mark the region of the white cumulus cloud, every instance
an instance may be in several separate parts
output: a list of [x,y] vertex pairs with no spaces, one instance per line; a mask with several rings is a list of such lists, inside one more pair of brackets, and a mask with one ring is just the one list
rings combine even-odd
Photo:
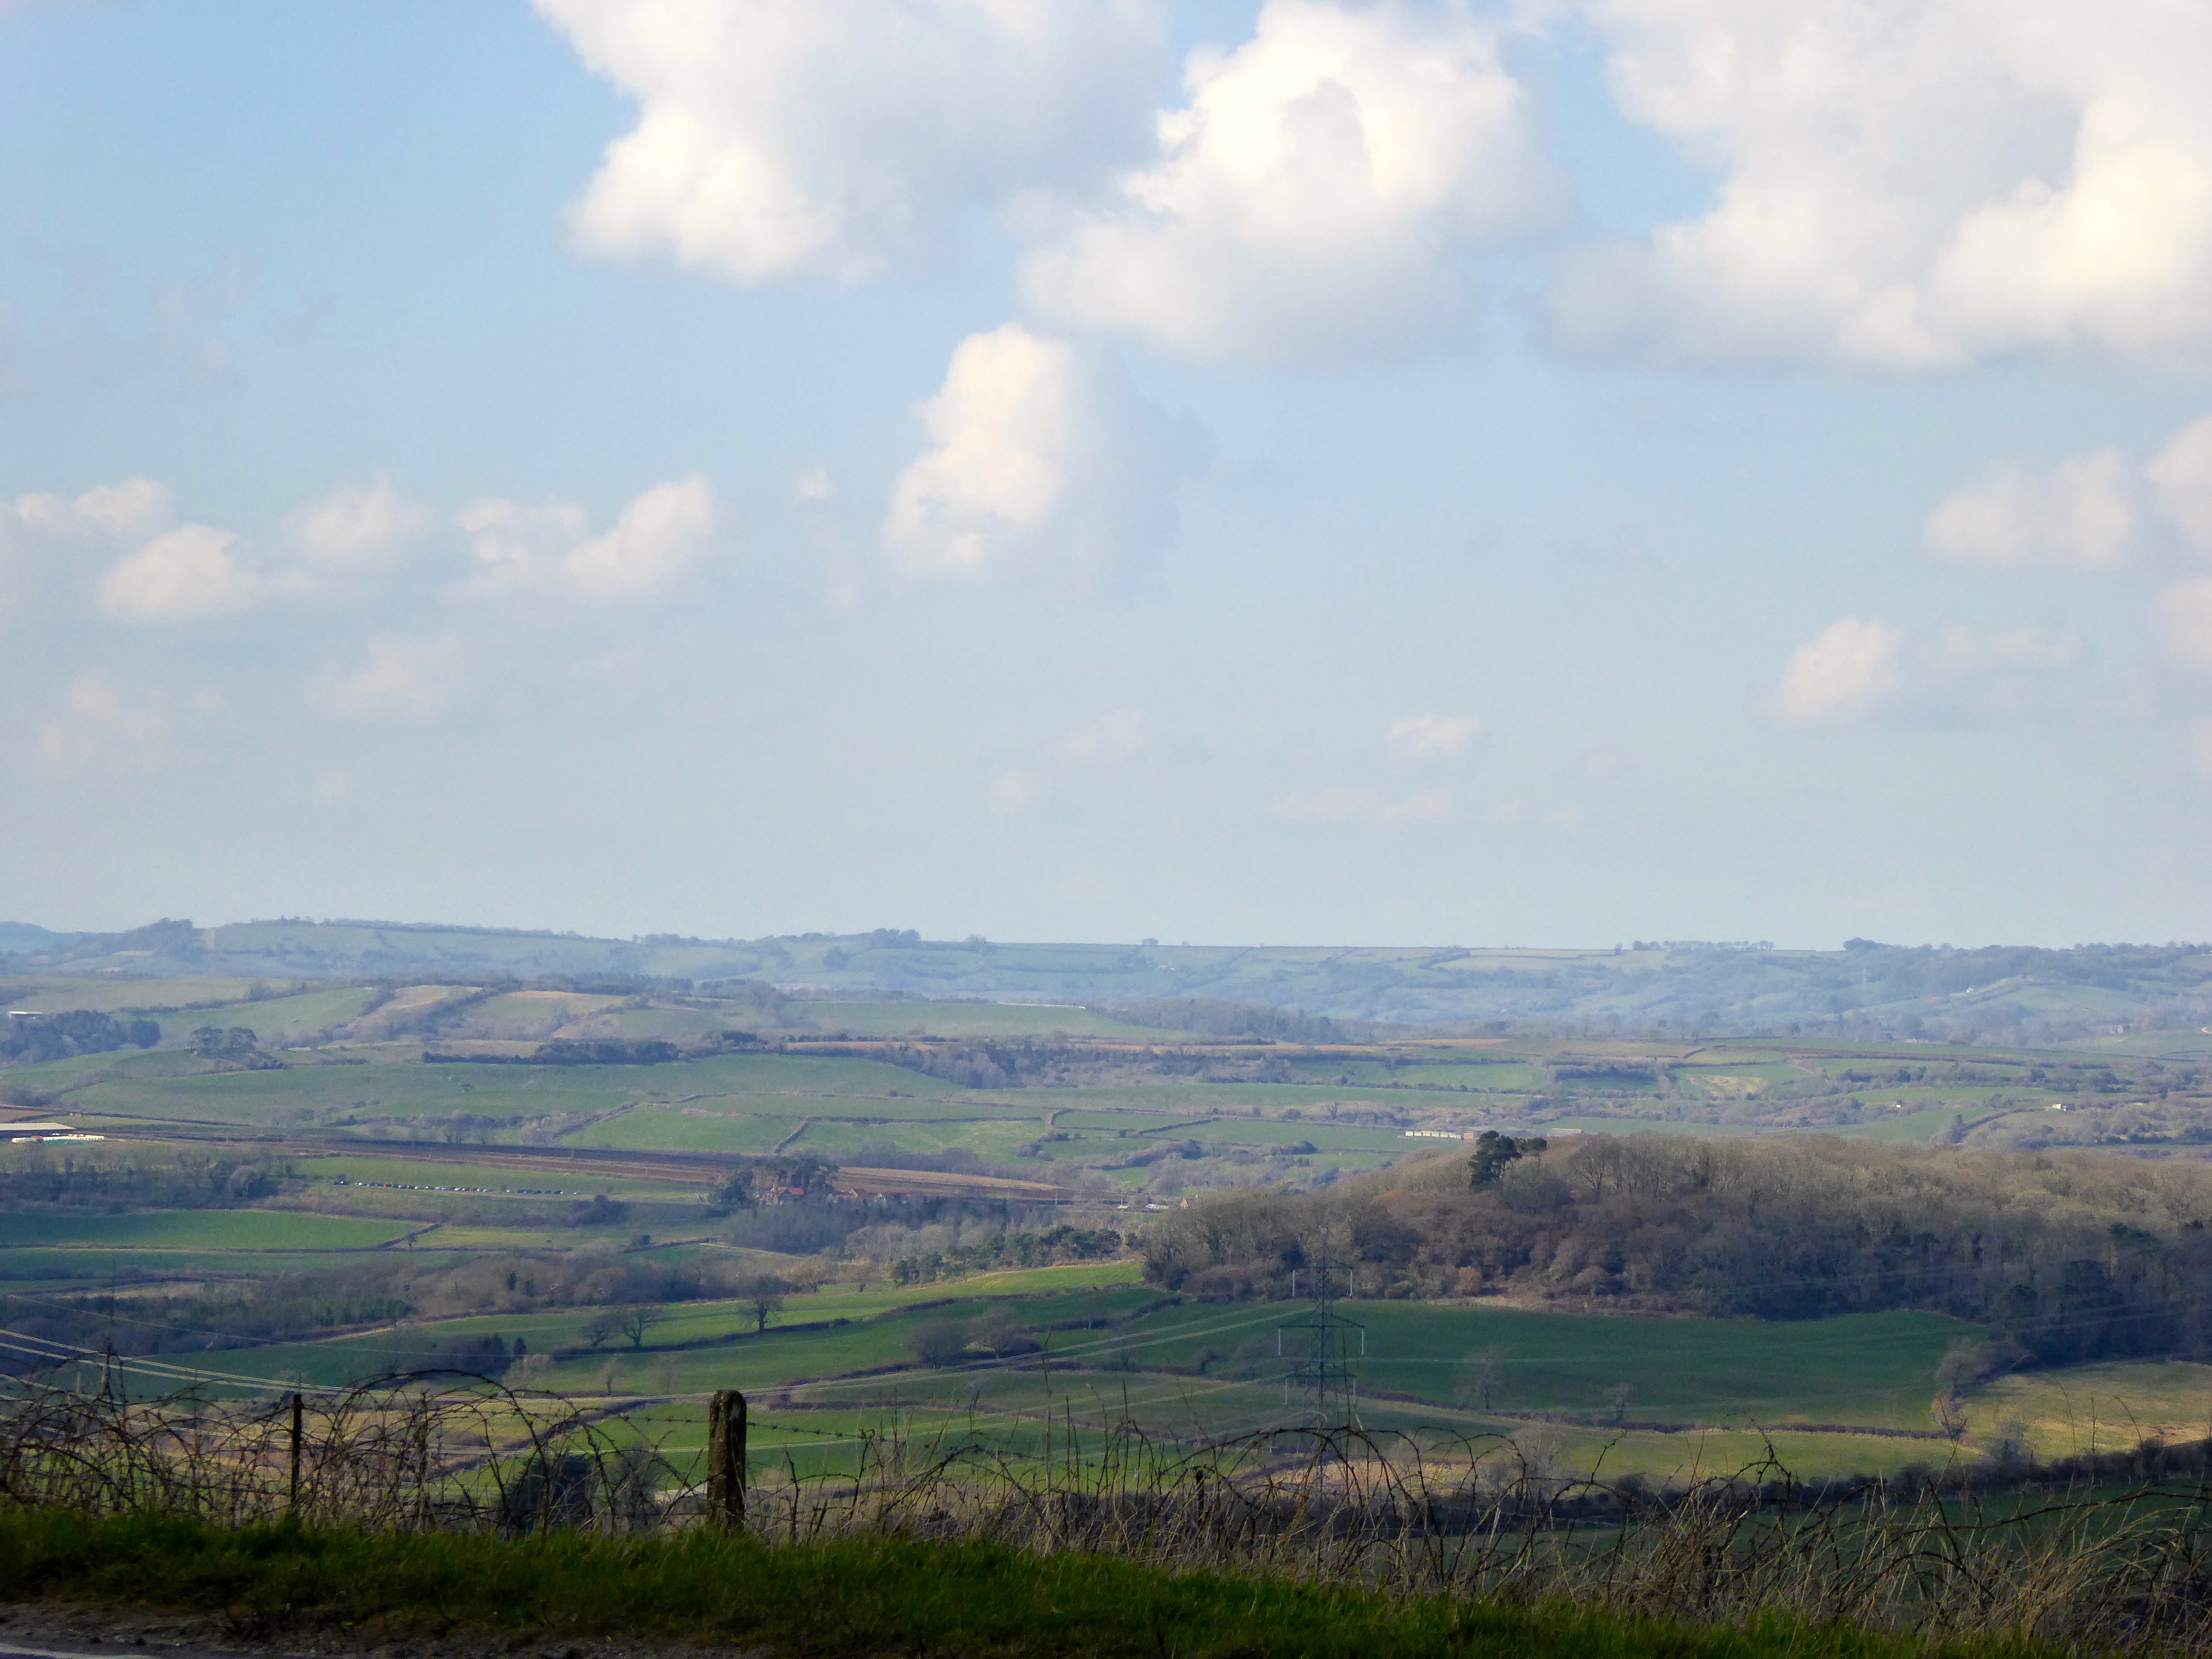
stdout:
[[1951,623],[1940,627],[1915,647],[1911,665],[1914,691],[1923,702],[1973,714],[2002,714],[2027,713],[2045,704],[2054,677],[2077,665],[2083,654],[2078,635],[2032,625],[1988,632]]
[[2143,468],[2160,509],[2198,554],[2212,558],[2212,416],[2205,416],[2179,429]]
[[1948,623],[1917,638],[1881,618],[1845,617],[1832,624],[1792,653],[1770,700],[1770,712],[1779,723],[1799,727],[1844,725],[1893,711],[1953,717],[2024,714],[2051,706],[2059,677],[2080,664],[2083,653],[2078,635],[2032,625],[1991,631]]
[[158,536],[118,562],[103,577],[98,588],[100,608],[110,617],[137,623],[200,621],[240,613],[258,605],[277,584],[247,567],[240,556],[245,544],[234,532],[202,524],[185,524]]
[[309,565],[333,572],[373,570],[386,567],[429,530],[435,519],[430,509],[404,496],[385,478],[380,477],[368,485],[343,487],[294,515],[287,526],[293,542]]
[[1118,199],[1078,215],[1024,264],[1024,291],[1038,314],[1068,326],[1123,331],[1190,356],[1310,359],[1402,350],[1430,343],[1460,318],[1468,291],[1467,256],[1519,239],[1557,214],[1564,193],[1544,154],[1527,92],[1500,64],[1496,30],[1458,5],[1343,4],[1321,0],[1267,0],[1253,39],[1232,52],[1200,49],[1186,68],[1187,105],[1158,118],[1159,160],[1122,180]]
[[67,544],[112,545],[149,536],[173,521],[173,506],[167,487],[150,479],[131,478],[115,484],[95,487],[73,497],[43,492],[27,493],[10,501],[0,498],[0,605],[14,601],[19,595],[19,580],[36,550]]
[[918,580],[994,583],[1032,581],[1073,589],[1123,588],[1178,532],[1177,489],[1195,468],[1198,440],[1137,392],[1115,360],[1095,347],[1040,337],[1019,324],[965,339],[955,349],[942,389],[919,410],[931,446],[900,474],[879,538],[892,568]]
[[2014,461],[2000,461],[1935,507],[1923,525],[1923,546],[1930,556],[1948,562],[1990,569],[2050,568],[2095,570],[2127,562],[2136,550],[2139,524],[2133,465],[2120,450],[2106,447],[2065,459],[2042,471]]
[[1772,698],[1773,714],[1784,724],[1802,727],[1842,724],[1871,713],[1895,696],[1905,686],[1905,673],[1901,660],[1905,638],[1903,630],[1879,618],[1845,617],[1831,625],[1796,650],[1788,660]]
[[156,757],[173,726],[167,698],[158,693],[134,693],[105,672],[94,671],[77,677],[65,690],[61,711],[41,727],[36,744],[37,757],[49,766],[66,767],[108,763],[143,763]]
[[1644,240],[1585,247],[1563,270],[1551,303],[1559,336],[1582,349],[1705,361],[1826,361],[1906,371],[1945,368],[2019,349],[2091,347],[2155,363],[2212,361],[2212,101],[2203,95],[2203,66],[2212,60],[2212,7],[2086,0],[1586,0],[1584,9],[1607,42],[1612,88],[1622,111],[1718,172],[1717,198],[1708,212],[1662,226]]
[[1425,714],[1393,721],[1386,733],[1386,748],[1394,757],[1409,760],[1452,760],[1462,757],[1482,732],[1482,721],[1476,716]]
[[170,524],[174,513],[168,487],[153,479],[131,478],[112,485],[96,487],[71,499],[48,493],[27,494],[0,507],[0,520],[10,520],[21,532],[53,539],[121,539],[149,535]]
[[1164,9],[1155,0],[535,0],[539,14],[565,35],[587,64],[641,106],[636,128],[616,141],[571,216],[582,246],[609,254],[667,253],[681,264],[750,283],[805,273],[854,281],[928,252],[966,211],[999,205],[1020,190],[1084,190],[1143,153],[1146,124],[1165,54]]
[[309,684],[307,689],[310,702],[324,713],[343,719],[368,720],[392,716],[418,719],[432,717],[447,706],[457,690],[462,667],[459,641],[449,636],[428,640],[381,638],[370,641],[365,665],[349,671],[332,669]]
[[653,486],[627,505],[611,530],[593,536],[586,510],[570,502],[532,506],[490,496],[467,503],[454,521],[468,538],[477,572],[461,585],[463,592],[481,596],[546,593],[586,601],[635,602],[664,595],[701,562],[711,544],[720,514],[714,493],[706,479],[696,474]]
[[1929,672],[1959,678],[2013,671],[2051,670],[2070,666],[2080,659],[2081,648],[2078,635],[2030,626],[1993,633],[1977,630],[1958,623],[1941,626],[1919,648],[1918,661]]
[[2161,634],[2166,647],[2176,659],[2192,668],[2212,672],[2212,576],[2191,580],[2168,586],[2158,596],[2157,606]]

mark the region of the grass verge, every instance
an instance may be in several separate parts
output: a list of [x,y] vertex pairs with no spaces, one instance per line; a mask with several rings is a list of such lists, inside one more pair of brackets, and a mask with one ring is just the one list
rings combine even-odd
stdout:
[[[1182,1573],[1087,1555],[1034,1556],[988,1545],[866,1537],[781,1547],[703,1532],[633,1540],[567,1532],[514,1541],[454,1534],[377,1534],[276,1525],[226,1529],[192,1519],[136,1516],[96,1520],[62,1511],[0,1510],[0,1598],[108,1603],[222,1615],[242,1635],[350,1625],[372,1634],[479,1630],[670,1637],[752,1644],[825,1658],[880,1654],[1231,1659],[1512,1655],[1517,1659],[1609,1659],[1626,1654],[1686,1659],[1767,1659],[1768,1656],[1882,1659],[1936,1651],[1905,1638],[1778,1620],[1741,1630],[1634,1621],[1560,1605],[1524,1606],[1440,1597],[1396,1598],[1360,1588]],[[1940,1651],[1991,1659],[2033,1649],[1977,1643]]]

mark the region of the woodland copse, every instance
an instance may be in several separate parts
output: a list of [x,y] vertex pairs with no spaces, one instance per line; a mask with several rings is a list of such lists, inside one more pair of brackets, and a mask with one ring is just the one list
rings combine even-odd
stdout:
[[1305,1194],[1240,1191],[1206,1197],[1147,1226],[1138,1243],[1152,1283],[1224,1300],[1289,1296],[1295,1272],[1311,1287],[1325,1259],[1364,1297],[1508,1297],[1526,1302],[1788,1320],[1901,1308],[1941,1312],[1990,1328],[1985,1366],[2212,1352],[2212,1170],[2195,1163],[1875,1146],[1823,1138],[1744,1144],[1654,1135],[1621,1137],[1580,1136],[1506,1166],[1478,1188],[1464,1155],[1419,1162]]

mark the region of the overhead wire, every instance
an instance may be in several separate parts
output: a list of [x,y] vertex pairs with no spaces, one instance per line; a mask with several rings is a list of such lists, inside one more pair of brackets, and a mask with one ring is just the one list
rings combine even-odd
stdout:
[[[1142,1334],[1111,1333],[1059,1351],[1055,1358],[1074,1365],[1103,1352],[1124,1354],[1263,1326],[1280,1316],[1281,1304],[1270,1303],[1251,1314]],[[2197,1304],[2201,1298],[2185,1291],[2160,1297],[2132,1300],[2110,1309],[2086,1310],[2072,1317],[2040,1322],[2035,1328],[2045,1332],[2087,1332],[2161,1316]],[[171,1357],[119,1356],[137,1370],[170,1379],[264,1390],[280,1385],[277,1380],[205,1365],[182,1364]],[[289,1344],[206,1326],[151,1320],[111,1311],[107,1317],[146,1330],[190,1335],[265,1348]],[[101,1358],[100,1351],[10,1331],[8,1349],[32,1358]],[[1379,1352],[1366,1355],[1369,1365],[1391,1370],[1464,1363],[1465,1354]],[[951,1376],[988,1374],[1036,1363],[1030,1355],[1011,1355],[970,1361],[945,1370]],[[1871,1269],[1859,1275],[1798,1274],[1763,1281],[1767,1285],[1849,1283],[1896,1274],[1896,1269]],[[870,1389],[883,1382],[880,1376],[793,1381],[815,1394]],[[343,1346],[350,1353],[420,1358],[424,1350],[416,1346],[398,1347],[350,1340]],[[1832,1340],[1812,1346],[1813,1351],[1864,1352],[1869,1344],[1864,1334],[1837,1333]],[[52,1298],[11,1291],[16,1300],[60,1310],[82,1311]],[[1673,1401],[1678,1410],[1721,1407],[1725,1401]],[[1506,1359],[1505,1364],[1545,1364],[1544,1357]],[[24,1341],[49,1344],[64,1353],[19,1346]],[[319,1393],[340,1392],[331,1385],[301,1385]],[[1563,1354],[1554,1363],[1575,1364],[1578,1357]],[[1809,1358],[1807,1344],[1796,1349],[1798,1358]]]

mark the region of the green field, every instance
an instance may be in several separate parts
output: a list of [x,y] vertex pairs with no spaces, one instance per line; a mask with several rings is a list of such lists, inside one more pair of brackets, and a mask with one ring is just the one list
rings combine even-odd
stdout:
[[0,1213],[0,1249],[22,1250],[27,1248],[271,1251],[359,1250],[377,1248],[410,1230],[383,1220],[257,1210],[210,1210],[112,1214],[89,1212]]
[[[1665,1421],[1777,1426],[1803,1421],[1893,1428],[1927,1429],[1935,1368],[1948,1347],[1978,1330],[1938,1315],[1899,1312],[1787,1322],[1574,1314],[1373,1301],[1340,1303],[1340,1311],[1365,1327],[1361,1373],[1370,1389],[1448,1404],[1464,1390],[1469,1358],[1481,1355],[1496,1366],[1492,1402],[1500,1409],[1605,1415],[1618,1386],[1631,1389],[1627,1416]],[[1186,1304],[1131,1324],[1121,1338],[1140,1364],[1192,1366],[1210,1349],[1229,1364],[1272,1358],[1279,1327],[1305,1316],[1305,1304]]]
[[56,1285],[76,1283],[95,1291],[144,1281],[247,1280],[347,1267],[362,1260],[360,1250],[259,1252],[249,1250],[214,1251],[169,1249],[108,1249],[52,1246],[0,1250],[0,1290],[50,1294]]
[[[524,1197],[586,1197],[600,1191],[617,1199],[661,1200],[696,1205],[699,1189],[696,1185],[623,1176],[616,1180],[580,1174],[560,1177],[566,1184],[556,1184],[555,1176],[492,1165],[409,1158],[404,1155],[335,1153],[293,1160],[293,1167],[301,1176],[319,1187],[343,1181],[349,1183],[387,1182],[434,1191],[477,1190],[485,1194]],[[367,1197],[377,1188],[365,1188],[361,1194]]]
[[1141,1043],[1170,1042],[1191,1038],[1194,1034],[1133,1026],[1079,1006],[988,1002],[877,1002],[824,1000],[798,1003],[793,1009],[821,1033],[843,1032],[857,1037],[934,1036],[960,1038],[1024,1038],[1043,1041],[1065,1037],[1081,1037]]
[[210,1009],[186,1010],[156,1016],[165,1042],[184,1042],[193,1030],[206,1026],[222,1028],[246,1027],[253,1030],[264,1046],[289,1043],[343,1024],[359,1017],[374,994],[370,988],[350,987],[318,990]]
[[1915,1110],[1894,1112],[1873,1121],[1853,1127],[1851,1133],[1859,1137],[1911,1142],[1924,1142],[1950,1127],[1954,1117],[1963,1115],[1970,1125],[1988,1115],[1977,1101],[1962,1100]]
[[[1296,1401],[1286,1407],[1278,1344],[1296,1356],[1307,1304],[1194,1304],[1134,1282],[1134,1262],[1006,1273],[912,1287],[839,1285],[789,1297],[764,1333],[742,1303],[672,1304],[636,1346],[619,1339],[590,1343],[591,1308],[458,1319],[167,1363],[227,1378],[336,1385],[414,1363],[434,1344],[493,1332],[540,1355],[530,1384],[611,1403],[677,1446],[694,1438],[700,1401],[712,1390],[735,1387],[756,1397],[776,1450],[818,1472],[841,1468],[861,1431],[894,1420],[975,1437],[1018,1454],[1054,1413],[1098,1429],[1125,1417],[1169,1437],[1238,1436],[1297,1419]],[[1443,1455],[1499,1453],[1662,1479],[1736,1469],[1772,1452],[1804,1476],[1887,1469],[1953,1456],[1948,1445],[1896,1432],[1928,1430],[1936,1362],[1970,1328],[1931,1315],[1885,1314],[1790,1322],[1541,1313],[1494,1308],[1349,1301],[1337,1308],[1364,1330],[1364,1357],[1353,1351],[1364,1425]],[[978,1350],[948,1369],[916,1361],[917,1334],[947,1320],[969,1331],[1011,1322],[1042,1347],[1000,1360]],[[1472,1380],[1469,1360],[1487,1361],[1488,1401]]]
[[[912,1368],[890,1375],[854,1375],[798,1387],[798,1373],[825,1364],[853,1373],[896,1362],[916,1328],[942,1310],[880,1316],[864,1328],[751,1339],[734,1352],[600,1356],[562,1363],[550,1374],[556,1384],[584,1395],[676,1392],[696,1396],[710,1389],[793,1389],[783,1421],[818,1425],[823,1411],[842,1415],[847,1435],[868,1424],[922,1417],[1010,1452],[1029,1448],[1048,1413],[1099,1429],[1131,1419],[1155,1436],[1203,1440],[1249,1434],[1299,1420],[1295,1401],[1286,1408],[1279,1381],[1158,1371],[1171,1346],[1147,1340],[1171,1322],[1199,1322],[1216,1338],[1245,1333],[1272,1339],[1271,1316],[1181,1309],[1133,1322],[1127,1334],[1064,1328],[1053,1336],[1049,1373],[1039,1356],[943,1372]],[[1668,1432],[1533,1420],[1540,1410],[1564,1411],[1583,1405],[1577,1374],[1604,1374],[1604,1358],[1586,1356],[1553,1367],[1566,1386],[1547,1401],[1540,1376],[1523,1376],[1520,1415],[1363,1394],[1358,1418],[1372,1433],[1403,1435],[1432,1456],[1529,1455],[1583,1474],[1601,1465],[1616,1475],[1635,1471],[1657,1480],[1735,1471],[1772,1452],[1800,1475],[1820,1476],[1944,1460],[1953,1454],[1944,1443],[1885,1434],[1808,1431],[1772,1419],[1756,1427],[1694,1426]],[[1912,1386],[1893,1374],[1879,1377],[1865,1399],[1797,1387],[1771,1362],[1750,1391],[1719,1387],[1719,1397],[1692,1403],[1679,1391],[1673,1406],[1714,1405],[1741,1425],[1758,1421],[1764,1407],[1820,1405],[1876,1431],[1896,1425],[1880,1419],[1917,1416],[1909,1427],[1925,1428],[1927,1383],[1921,1381],[1917,1413],[1898,1407]],[[690,1421],[696,1404],[660,1412]]]
[[[9,1069],[7,1081],[53,1095],[52,1107],[110,1134],[152,1123],[274,1130],[329,1140],[423,1138],[736,1157],[783,1152],[854,1164],[877,1154],[971,1153],[986,1165],[1114,1194],[1175,1195],[1225,1183],[1303,1182],[1376,1168],[1413,1152],[1406,1127],[1740,1134],[1816,1132],[1917,1143],[1990,1115],[1992,1092],[2117,1103],[2099,1066],[2150,1066],[2149,1058],[2036,1055],[1866,1041],[1808,1051],[1783,1037],[1684,1042],[1626,1035],[1577,1040],[1472,1038],[1457,1046],[1383,1037],[1352,1044],[1229,1043],[1140,1027],[1061,1001],[791,999],[774,1007],[711,997],[524,988],[485,994],[462,983],[315,988],[274,975],[248,1000],[249,980],[15,980],[20,1006],[162,1006],[163,1047]],[[863,1058],[800,1052],[724,1054],[651,1066],[423,1065],[424,1048],[497,1039],[516,1055],[554,1034],[704,1039],[732,1028],[791,1037],[934,1038],[1043,1045],[1071,1072],[1029,1087],[970,1089],[923,1071]],[[1595,969],[1628,986],[1660,972],[1666,953],[1330,951],[1264,952],[1292,980],[1350,963],[1448,977]],[[223,931],[244,947],[295,950],[309,936],[337,949],[483,949],[505,963],[569,947],[550,939],[283,925]],[[1059,975],[1103,971],[1135,958],[1102,946],[988,947],[995,972]],[[283,1069],[216,1069],[183,1045],[198,1025],[252,1026]],[[981,958],[967,947],[871,947],[851,960],[950,973]],[[758,960],[843,983],[827,945],[760,946]],[[1143,956],[1201,975],[1249,963],[1249,951],[1147,948]],[[670,944],[655,951],[702,969],[732,960],[722,946]],[[1134,1164],[1152,1136],[1197,1142],[1195,1155]],[[2191,1120],[2170,1114],[2159,1132],[2179,1137]]]
[[246,1004],[257,981],[245,976],[150,980],[108,975],[50,976],[0,976],[0,995],[7,1008],[44,1012],[88,1009],[107,1012],[174,1009],[197,1005]]
[[803,1113],[771,1116],[733,1112],[638,1107],[565,1137],[563,1144],[594,1148],[764,1155],[775,1149],[803,1120]]
[[1969,1424],[1975,1436],[1992,1439],[2017,1426],[2039,1457],[2128,1449],[2148,1437],[2178,1443],[2212,1437],[2212,1366],[2180,1360],[2095,1364],[2007,1376],[1980,1386],[1970,1395]]
[[[1101,1313],[1143,1306],[1144,1291],[1118,1302],[1064,1297],[997,1304],[1049,1340],[1049,1371],[1040,1356],[940,1371],[913,1366],[908,1342],[923,1325],[981,1306],[893,1310],[846,1325],[786,1326],[693,1348],[732,1322],[726,1310],[703,1310],[655,1331],[643,1352],[615,1348],[562,1360],[534,1382],[588,1399],[636,1400],[635,1418],[670,1451],[696,1449],[701,1400],[713,1389],[739,1388],[757,1398],[763,1451],[795,1454],[804,1473],[842,1468],[860,1432],[894,1424],[949,1433],[1017,1455],[1034,1449],[1047,1414],[1066,1415],[1089,1435],[1125,1418],[1170,1439],[1234,1437],[1296,1420],[1274,1380],[1241,1382],[1147,1370],[1141,1348],[1134,1370],[1112,1364],[1123,1344],[1083,1326]],[[1434,1456],[1528,1455],[1584,1473],[1596,1467],[1662,1480],[1735,1471],[1772,1452],[1799,1475],[1822,1476],[1947,1460],[1950,1448],[1929,1440],[1772,1426],[1695,1426],[1668,1432],[1549,1423],[1457,1407],[1364,1396],[1360,1420],[1373,1433],[1401,1435]],[[375,1338],[220,1357],[226,1371],[332,1382],[407,1361],[416,1352]],[[1757,1405],[1841,1404],[1845,1419],[1896,1415],[1879,1393],[1863,1411],[1850,1401],[1774,1382],[1759,1400],[1723,1401],[1740,1421],[1758,1418]],[[508,1328],[543,1352],[565,1335],[557,1322],[520,1321]],[[793,1319],[829,1310],[793,1305]]]
[[[131,1280],[241,1280],[343,1266],[465,1283],[472,1257],[566,1257],[605,1282],[567,1305],[167,1358],[158,1376],[203,1370],[231,1389],[292,1378],[332,1385],[416,1359],[435,1344],[490,1332],[528,1342],[531,1380],[692,1432],[706,1392],[736,1386],[758,1397],[779,1449],[825,1468],[886,1413],[1028,1446],[1053,1412],[1103,1426],[1119,1413],[1167,1436],[1242,1434],[1286,1420],[1277,1328],[1304,1307],[1187,1302],[1136,1284],[1133,1261],[889,1287],[889,1262],[973,1250],[978,1227],[1133,1229],[1188,1197],[1232,1184],[1299,1188],[1410,1159],[1465,1155],[1407,1129],[1737,1136],[1812,1132],[1920,1144],[2030,1100],[2167,1099],[2148,1056],[2187,1048],[2148,1039],[2106,1057],[1869,1042],[1813,1048],[1781,1037],[1713,1043],[1683,1033],[1429,1041],[1376,1027],[1350,1042],[1221,1041],[1133,1026],[1059,1000],[1075,975],[1117,972],[1127,952],[1077,946],[989,947],[999,970],[1039,975],[1035,1002],[788,997],[455,983],[322,988],[239,981],[13,981],[15,1007],[161,1008],[162,1044],[4,1070],[20,1106],[109,1134],[99,1150],[41,1149],[28,1158],[257,1160],[284,1184],[274,1199],[236,1211],[24,1207],[0,1217],[0,1279],[35,1295]],[[1666,1475],[1752,1462],[1767,1443],[1808,1474],[1941,1461],[1952,1449],[1926,1438],[1936,1361],[1969,1328],[1929,1315],[1894,1313],[1787,1323],[1541,1311],[1487,1304],[1352,1301],[1343,1310],[1364,1327],[1362,1417],[1372,1428],[1445,1443],[1512,1443],[1516,1456]],[[930,1154],[937,1170],[1023,1176],[1084,1195],[1049,1219],[932,1199],[871,1200],[889,1233],[805,1232],[798,1217],[708,1213],[709,1163],[604,1170],[563,1152],[810,1158],[847,1168]],[[2077,1443],[2080,1422],[2149,1424],[2172,1437],[2201,1416],[2197,1370],[2124,1367],[2007,1378],[1976,1394],[1966,1455],[2017,1420],[2039,1450]],[[588,1331],[609,1297],[665,1266],[833,1281],[787,1304],[764,1334],[734,1301],[671,1304],[636,1346]],[[819,942],[779,944],[742,967],[720,945],[654,945],[666,968],[850,985],[870,955],[903,975],[958,974],[964,947],[866,946],[842,967]],[[1437,981],[1598,969],[1633,996],[1664,958],[1585,953],[1361,952],[1365,966]],[[670,1063],[589,1066],[424,1063],[425,1050],[521,1054],[554,1036],[668,1039],[696,1052]],[[916,1359],[917,1334],[949,1320],[968,1330],[1012,1322],[1042,1351],[931,1367]],[[198,1026],[252,1027],[264,1051],[252,1070],[206,1060],[188,1046]],[[939,1037],[906,1065],[805,1048],[836,1033],[858,1041]],[[1290,984],[1319,984],[1346,958],[1322,951],[1268,952]],[[1178,973],[1241,972],[1242,952],[1171,951]],[[532,935],[501,945],[520,970],[566,945]],[[581,1228],[580,1200],[599,1192],[629,1208]],[[732,1029],[764,1036],[763,1049],[709,1053]],[[363,950],[386,948],[398,933],[341,929]],[[2189,1104],[2160,1106],[2185,1153]],[[233,935],[276,949],[279,925]],[[436,1310],[506,1304],[453,1297]]]
[[359,1065],[312,1060],[274,1070],[216,1072],[176,1050],[94,1056],[13,1069],[10,1075],[29,1087],[59,1091],[71,1115],[251,1124],[313,1117],[383,1117],[465,1113],[526,1117],[611,1111],[634,1102],[697,1097],[801,1102],[825,1098],[939,1098],[963,1094],[957,1086],[895,1066],[866,1060],[772,1054],[729,1054],[654,1066],[429,1065],[414,1061]]
[[795,1295],[766,1334],[753,1335],[754,1320],[744,1304],[725,1302],[672,1304],[641,1352],[614,1342],[603,1351],[586,1352],[585,1328],[600,1310],[595,1308],[427,1322],[410,1328],[404,1343],[387,1332],[224,1351],[212,1369],[228,1375],[337,1384],[381,1373],[418,1355],[431,1343],[489,1333],[525,1339],[538,1352],[569,1352],[543,1381],[543,1385],[580,1392],[600,1392],[611,1369],[620,1393],[666,1393],[652,1372],[672,1359],[680,1369],[672,1391],[698,1394],[725,1387],[756,1389],[803,1382],[839,1372],[908,1362],[907,1340],[919,1325],[944,1317],[948,1306],[969,1318],[1000,1307],[1041,1328],[1079,1325],[1112,1312],[1133,1312],[1159,1300],[1161,1294],[1131,1285],[1134,1263],[1111,1263],[976,1276],[954,1284]]

